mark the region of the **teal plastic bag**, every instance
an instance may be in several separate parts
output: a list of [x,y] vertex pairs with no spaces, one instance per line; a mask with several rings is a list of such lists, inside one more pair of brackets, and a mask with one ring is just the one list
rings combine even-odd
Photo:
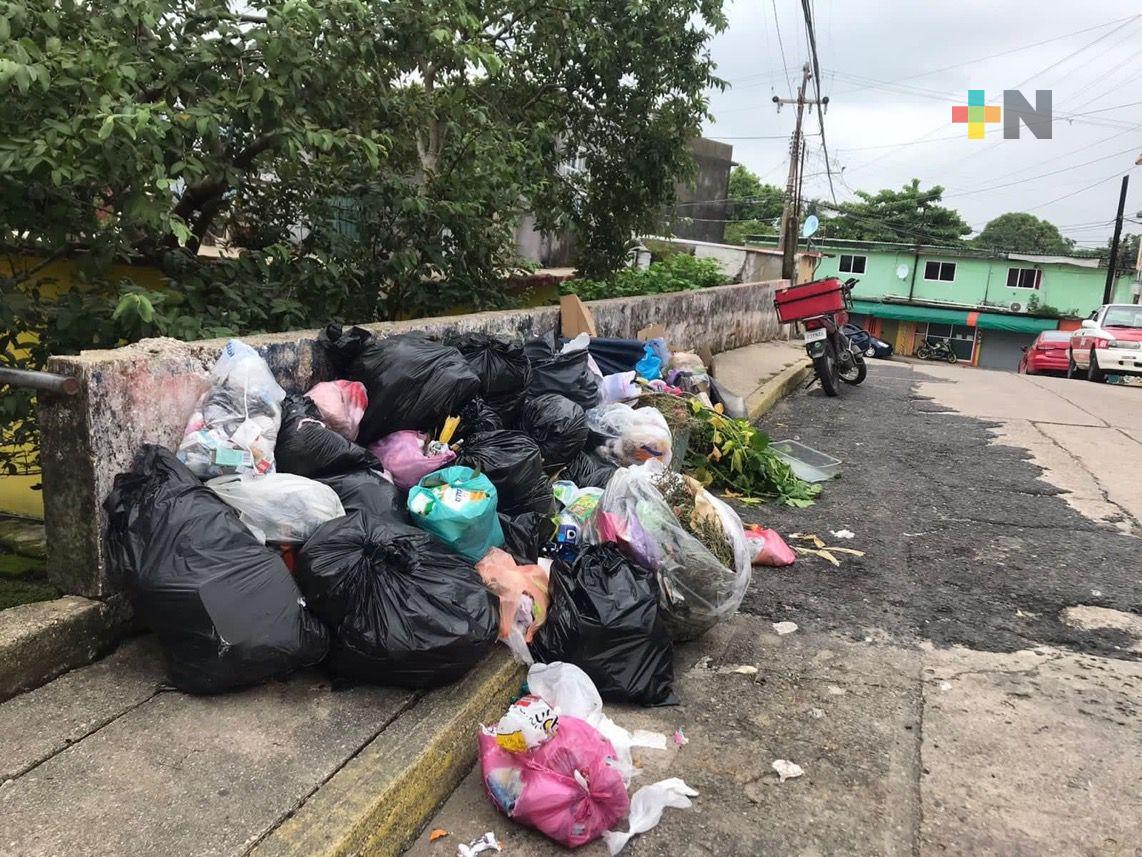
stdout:
[[479,561],[490,549],[504,545],[504,537],[497,513],[497,492],[491,481],[484,475],[464,466],[453,466],[432,472],[421,479],[410,491],[407,504],[412,520],[417,526],[433,535],[451,549],[473,563]]
[[660,379],[663,362],[655,350],[654,346],[647,343],[644,347],[644,357],[635,364],[635,370],[638,376],[643,378],[648,381]]

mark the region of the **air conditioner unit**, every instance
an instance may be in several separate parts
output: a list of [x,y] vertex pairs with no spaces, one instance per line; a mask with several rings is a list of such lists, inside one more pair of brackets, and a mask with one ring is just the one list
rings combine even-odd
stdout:
[[1022,303],[1016,302],[1012,302],[1009,306],[1010,311],[1015,312],[1019,312],[1023,311],[1024,307]]

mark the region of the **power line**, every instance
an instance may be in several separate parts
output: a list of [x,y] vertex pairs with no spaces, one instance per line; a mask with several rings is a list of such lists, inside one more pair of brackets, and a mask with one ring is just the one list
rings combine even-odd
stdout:
[[779,47],[782,60],[782,64],[787,84],[790,99],[793,99],[793,93],[791,79],[789,75],[788,64],[785,53],[776,4],[776,0],[771,0],[772,8]]
[[944,199],[949,198],[969,195],[996,190],[1037,180],[1046,177],[1063,173],[1125,154],[1129,152],[1134,152],[1138,151],[1138,146],[1132,146],[1126,149],[1101,157],[1063,168],[1010,182],[977,187],[977,188],[945,194]]
[[828,177],[830,196],[835,204],[836,198],[833,183],[825,133],[823,115],[823,108],[820,89],[820,68],[812,12],[809,0],[802,0],[802,5],[811,53],[814,74],[813,79],[817,102],[817,113],[820,131],[822,148],[825,160],[826,173]]

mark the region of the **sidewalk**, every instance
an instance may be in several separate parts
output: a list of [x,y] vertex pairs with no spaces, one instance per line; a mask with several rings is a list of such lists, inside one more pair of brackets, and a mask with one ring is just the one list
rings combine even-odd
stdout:
[[715,356],[715,378],[731,391],[743,397],[751,419],[755,419],[807,378],[811,369],[811,363],[800,341],[773,340],[721,353]]
[[[210,697],[190,696],[165,687],[161,654],[152,635],[125,640],[110,656],[0,704],[0,816],[6,821],[0,839],[0,856],[95,855],[227,855],[398,854],[472,768],[477,723],[496,719],[520,685],[521,672],[502,650],[457,685],[427,693],[367,686],[337,691],[316,671],[239,692]],[[717,378],[748,401],[752,415],[777,397],[774,390],[804,378],[806,360],[798,344],[772,341],[717,355]],[[638,724],[674,731],[677,709],[631,714]],[[677,662],[681,674],[701,656],[695,646]],[[456,800],[472,798],[471,778]],[[688,697],[705,699],[705,690],[695,686]],[[697,712],[685,715],[688,724],[702,721]],[[455,854],[455,840],[441,852]]]

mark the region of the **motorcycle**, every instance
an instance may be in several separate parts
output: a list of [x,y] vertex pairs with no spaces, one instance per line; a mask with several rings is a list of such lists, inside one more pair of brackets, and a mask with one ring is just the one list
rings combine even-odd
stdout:
[[848,320],[847,309],[851,304],[850,293],[857,280],[853,277],[842,283],[835,277],[780,289],[774,299],[779,318],[784,323],[800,321],[805,329],[804,340],[806,350],[812,361],[816,377],[828,397],[838,396],[841,382],[851,385],[859,385],[865,378],[868,371],[860,349],[852,344],[841,328]]
[[950,364],[956,364],[959,359],[952,349],[948,340],[929,336],[917,349],[916,356],[924,360],[944,361]]

